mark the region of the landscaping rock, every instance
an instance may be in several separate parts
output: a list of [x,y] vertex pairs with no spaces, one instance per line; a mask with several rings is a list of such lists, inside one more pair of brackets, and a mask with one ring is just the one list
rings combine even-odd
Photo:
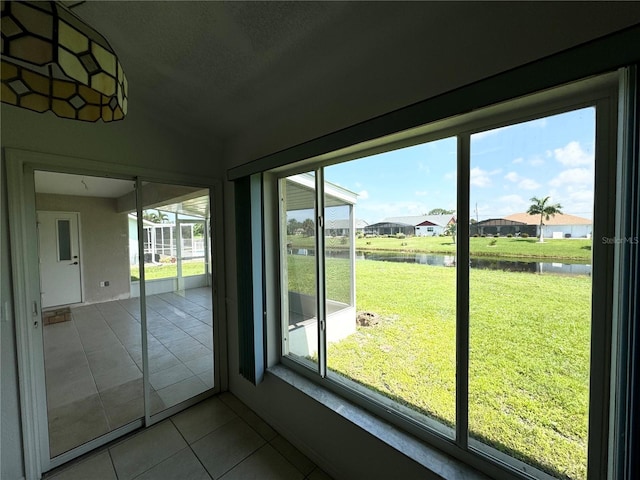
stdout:
[[379,324],[380,318],[378,314],[371,312],[358,312],[356,320],[356,325],[364,327],[373,326]]

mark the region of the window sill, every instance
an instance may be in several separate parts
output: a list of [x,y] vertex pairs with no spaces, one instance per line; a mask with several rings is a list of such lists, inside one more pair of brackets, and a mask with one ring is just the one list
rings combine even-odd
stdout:
[[286,367],[282,365],[275,365],[266,371],[272,375],[287,383],[368,433],[416,462],[433,473],[447,480],[486,480],[488,477],[460,461],[421,441],[343,398]]

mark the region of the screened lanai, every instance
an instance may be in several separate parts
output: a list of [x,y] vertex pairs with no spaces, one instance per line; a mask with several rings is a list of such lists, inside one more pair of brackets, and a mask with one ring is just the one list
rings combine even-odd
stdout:
[[[328,342],[338,341],[356,331],[355,288],[355,224],[354,207],[356,203],[356,194],[337,185],[324,181],[324,194],[320,200],[324,203],[324,232],[335,233],[339,228],[341,235],[326,235],[318,242],[315,222],[317,204],[315,175],[311,172],[283,178],[280,183],[282,203],[281,217],[283,245],[282,259],[283,285],[288,291],[288,295],[283,296],[283,311],[288,315],[287,330],[289,352],[307,358],[315,356],[318,346],[318,335],[317,320],[319,307],[326,311],[326,334]],[[324,268],[320,274],[324,277],[319,280],[316,268],[316,251],[318,243],[324,250]],[[325,287],[327,301],[322,305],[318,305],[317,286],[320,280]]]

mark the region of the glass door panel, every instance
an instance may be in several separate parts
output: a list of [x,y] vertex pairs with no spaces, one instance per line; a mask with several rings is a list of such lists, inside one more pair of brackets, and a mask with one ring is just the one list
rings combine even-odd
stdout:
[[37,171],[34,176],[38,229],[45,379],[48,425],[49,454],[51,459],[144,416],[142,366],[141,329],[138,301],[131,289],[130,273],[137,268],[136,246],[128,242],[128,232],[135,229],[136,217],[129,214],[136,209],[133,179],[127,180]]
[[150,395],[150,415],[155,414],[201,393],[213,387],[213,328],[209,232],[210,202],[208,189],[156,183],[145,183],[141,189],[140,197],[142,202],[144,239],[144,272]]

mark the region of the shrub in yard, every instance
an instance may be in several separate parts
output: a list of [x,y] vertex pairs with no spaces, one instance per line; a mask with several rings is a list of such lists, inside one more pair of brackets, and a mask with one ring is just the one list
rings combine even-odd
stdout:
[[498,234],[497,232],[494,236],[494,238],[499,238],[500,236],[499,232]]
[[486,234],[482,234],[481,237],[484,238],[486,237]]
[[396,238],[401,239],[407,238],[406,237],[406,235],[402,233],[398,233],[397,235],[396,233]]
[[476,238],[480,236],[476,233],[477,234],[475,234],[472,236]]
[[510,232],[508,235],[507,233],[507,238],[512,238],[513,236]]
[[495,238],[493,239],[489,242],[489,246],[495,246],[497,244],[497,240]]
[[528,238],[529,236],[530,235],[526,233],[522,233],[521,236],[521,238]]

